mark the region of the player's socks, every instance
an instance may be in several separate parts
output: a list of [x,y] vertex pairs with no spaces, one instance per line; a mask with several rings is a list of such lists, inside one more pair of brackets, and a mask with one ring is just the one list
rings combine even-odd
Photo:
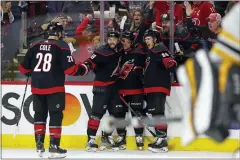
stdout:
[[35,138],[36,146],[36,150],[38,154],[39,157],[43,157],[43,153],[45,152],[44,145],[45,134],[46,126],[45,122],[35,122],[34,124]]

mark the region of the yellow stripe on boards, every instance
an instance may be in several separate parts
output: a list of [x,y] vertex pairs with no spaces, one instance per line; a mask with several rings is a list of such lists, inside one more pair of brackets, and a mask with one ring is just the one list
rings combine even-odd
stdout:
[[[226,140],[222,143],[218,143],[208,138],[199,138],[194,141],[194,142],[187,146],[182,146],[180,142],[181,142],[181,138],[180,140],[179,136],[168,141],[169,145],[169,150],[172,151],[202,151],[223,152],[234,152],[239,146],[239,139],[228,139]],[[35,144],[34,137],[33,135],[18,135],[14,139],[12,134],[3,134],[2,137],[2,147],[5,148],[17,148],[21,149],[26,148],[35,148]],[[71,149],[85,149],[87,140],[87,136],[83,135],[63,135],[62,138],[61,146],[62,148]],[[128,136],[127,139],[127,150],[136,150],[135,137],[133,136]],[[147,149],[147,144],[149,143],[148,139],[151,139],[153,141],[154,137],[147,137],[149,138],[144,138],[144,149]],[[49,144],[49,136],[46,136],[45,141],[45,148],[48,148]],[[98,145],[100,141],[100,137],[97,138]]]

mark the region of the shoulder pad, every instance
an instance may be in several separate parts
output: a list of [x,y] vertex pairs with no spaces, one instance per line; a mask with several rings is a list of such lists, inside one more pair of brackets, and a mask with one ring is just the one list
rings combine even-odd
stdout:
[[106,45],[102,45],[104,46],[101,46],[95,50],[95,52],[104,56],[107,56],[111,54],[114,54],[112,50],[108,47]]
[[151,49],[154,53],[165,51],[168,51],[168,49],[163,43],[159,43],[158,45]]

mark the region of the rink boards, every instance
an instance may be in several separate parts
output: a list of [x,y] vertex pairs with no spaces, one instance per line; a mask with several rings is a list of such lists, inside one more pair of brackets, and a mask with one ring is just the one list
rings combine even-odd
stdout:
[[[17,116],[20,111],[19,109],[21,105],[25,86],[24,84],[8,84],[4,83],[2,86],[2,115],[1,119],[2,131],[2,148],[34,148],[35,144],[34,140],[32,98],[30,86],[28,86],[21,119],[19,125],[19,130],[17,136],[13,139],[13,135],[15,131],[15,125],[17,122]],[[81,85],[77,84],[66,85],[66,107],[64,114],[62,135],[62,147],[84,149],[86,144],[87,138],[86,134],[87,128],[87,124],[91,110],[92,98],[92,85],[82,83]],[[209,139],[205,136],[201,137],[191,144],[187,146],[182,146],[180,139],[182,127],[182,123],[173,123],[168,126],[169,144],[169,149],[179,151],[183,150],[194,151],[210,151],[231,152],[235,150],[239,147],[239,142],[240,130],[230,130],[231,133],[230,138],[223,143],[219,144]],[[178,86],[172,86],[171,96],[167,98],[166,115],[177,116],[181,116],[181,109],[179,105],[179,99],[177,90],[181,87]],[[136,149],[133,127],[127,127],[127,149],[131,150]],[[154,139],[146,130],[145,132],[146,137],[145,140],[145,149],[148,142]],[[47,135],[45,145],[48,145],[49,139]],[[98,135],[100,135],[101,131],[98,131]],[[48,135],[48,128],[47,133]]]

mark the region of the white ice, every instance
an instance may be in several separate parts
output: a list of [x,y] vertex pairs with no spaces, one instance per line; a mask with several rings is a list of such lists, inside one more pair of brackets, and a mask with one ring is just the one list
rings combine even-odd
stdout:
[[[112,158],[110,159],[119,158],[130,158],[145,159],[149,158],[154,159],[159,159],[164,158],[162,159],[171,158],[207,158],[205,159],[213,158],[211,159],[217,158],[221,158],[226,159],[233,158],[233,153],[210,152],[199,152],[179,151],[173,151],[166,153],[154,153],[147,151],[119,151],[115,152],[111,151],[99,151],[95,153],[89,152],[83,151],[85,150],[68,150],[67,157],[68,158],[75,158],[79,159],[84,158],[91,158],[91,159],[95,158],[99,159],[100,158]],[[38,158],[36,153],[34,149],[2,149],[2,158]],[[44,157],[45,158],[47,158],[49,152],[45,152]]]

